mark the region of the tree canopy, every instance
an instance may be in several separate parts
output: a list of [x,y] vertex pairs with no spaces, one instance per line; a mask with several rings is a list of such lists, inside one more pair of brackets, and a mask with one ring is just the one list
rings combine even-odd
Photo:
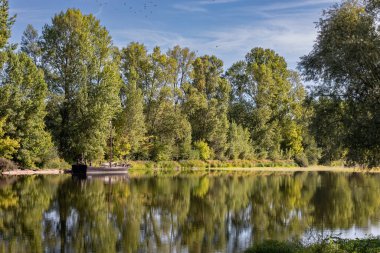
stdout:
[[120,106],[118,94],[121,82],[118,69],[118,65],[114,58],[115,51],[108,32],[93,15],[83,15],[79,10],[71,9],[54,16],[50,25],[44,25],[41,42],[42,58],[42,64],[50,91],[48,102],[50,109],[47,122],[53,133],[55,141],[62,156],[69,161],[74,161],[82,157],[91,160],[96,160],[104,154],[109,134],[109,126]]
[[15,16],[10,16],[9,13],[9,7],[8,0],[0,0],[0,49],[1,49],[6,45],[11,34],[11,27],[12,25],[15,21]]
[[322,145],[329,136],[337,136],[333,133],[340,132],[339,137],[346,152],[346,157],[348,161],[366,166],[376,166],[380,164],[380,69],[380,36],[378,24],[379,20],[377,13],[379,9],[378,1],[345,1],[341,4],[337,5],[325,12],[318,24],[318,37],[313,49],[310,54],[303,57],[300,63],[300,68],[307,80],[312,80],[320,83],[314,88],[314,96],[319,106],[336,105],[323,111],[319,111],[317,121],[331,120],[330,130],[319,140]]

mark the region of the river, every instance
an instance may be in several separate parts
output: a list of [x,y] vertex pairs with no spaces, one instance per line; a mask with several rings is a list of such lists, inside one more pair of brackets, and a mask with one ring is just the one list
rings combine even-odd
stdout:
[[254,243],[269,239],[278,240],[301,240],[306,243],[320,240],[332,236],[347,238],[359,238],[371,235],[380,235],[380,175],[318,172],[300,172],[302,173],[243,174],[189,174],[152,176],[106,177],[80,180],[67,175],[45,176],[4,177],[0,179],[0,252],[207,252],[242,252]]

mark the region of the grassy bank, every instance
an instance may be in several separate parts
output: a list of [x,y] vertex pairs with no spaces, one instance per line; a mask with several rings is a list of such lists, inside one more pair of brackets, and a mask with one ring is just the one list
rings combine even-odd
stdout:
[[59,170],[63,170],[70,169],[71,165],[62,159],[58,158],[56,158],[49,160],[44,166],[29,168],[31,167],[23,167],[16,163],[16,162],[0,157],[0,172],[14,171],[17,170],[53,170],[51,169]]
[[230,161],[210,160],[206,161],[200,160],[185,160],[181,161],[162,161],[158,162],[148,161],[133,161],[129,162],[132,170],[172,170],[207,169],[230,168],[266,168],[273,167],[271,168],[280,167],[290,168],[293,167],[299,167],[291,160],[281,160],[277,161],[263,160],[228,160]]
[[323,242],[317,243],[311,245],[305,246],[300,243],[296,242],[289,242],[267,241],[261,244],[254,245],[254,246],[246,251],[246,253],[376,253],[380,252],[380,238],[372,238],[362,239],[348,240],[336,238],[332,239],[324,240]]
[[306,167],[299,167],[296,163],[291,160],[281,160],[277,161],[263,160],[233,160],[227,161],[211,160],[207,161],[197,160],[186,160],[182,161],[165,161],[161,162],[143,161],[132,161],[128,163],[131,165],[130,171],[139,174],[164,173],[164,174],[178,172],[176,173],[186,172],[190,172],[194,173],[195,171],[202,172],[200,171],[217,172],[238,172],[242,173],[271,172],[342,172],[351,173],[355,172],[366,173],[380,173],[380,169],[365,169],[357,167],[331,166],[318,166],[318,165]]
[[[231,172],[247,173],[278,172],[321,172],[325,171],[330,172],[345,172],[350,173],[354,172],[369,173],[379,173],[380,169],[372,169],[370,170],[357,167],[345,167],[341,165],[323,166],[316,166],[300,167],[292,160],[279,160],[275,161],[267,160],[206,160],[184,160],[180,161],[161,161],[157,162],[151,161],[132,161],[126,162],[131,166],[129,172],[142,175],[159,173],[162,174],[206,172],[220,173]],[[53,159],[43,168],[22,168],[12,161],[0,157],[0,172],[30,170],[61,170],[70,169],[71,165],[61,159]],[[103,166],[104,164],[109,165],[104,161],[99,161],[91,165],[96,166]],[[125,164],[125,162],[119,162],[115,161],[115,164]]]

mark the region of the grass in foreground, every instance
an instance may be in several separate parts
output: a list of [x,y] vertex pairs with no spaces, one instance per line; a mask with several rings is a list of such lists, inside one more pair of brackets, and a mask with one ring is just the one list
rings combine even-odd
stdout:
[[266,241],[260,244],[255,245],[251,248],[246,251],[246,253],[376,253],[380,252],[380,238],[354,239],[356,240],[341,239],[333,239],[325,240],[322,242],[314,244],[308,246],[304,246],[300,243],[296,242],[286,242],[270,241]]

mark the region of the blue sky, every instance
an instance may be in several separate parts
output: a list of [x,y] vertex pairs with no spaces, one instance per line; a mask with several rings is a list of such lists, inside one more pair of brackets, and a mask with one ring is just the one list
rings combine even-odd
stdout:
[[17,20],[13,28],[12,43],[20,43],[22,33],[28,23],[32,24],[37,30],[41,31],[43,25],[50,22],[55,13],[71,8],[80,8],[84,14],[93,13],[110,32],[115,46],[124,47],[134,40],[145,44],[149,50],[158,45],[165,51],[175,45],[186,46],[195,51],[198,55],[207,54],[213,54],[222,59],[226,68],[236,61],[243,59],[246,53],[253,47],[272,48],[286,59],[290,68],[295,68],[300,56],[308,53],[311,49],[316,36],[315,23],[320,17],[323,10],[333,5],[337,0],[270,0],[264,1],[254,0],[128,0],[9,0],[12,15],[17,13]]

